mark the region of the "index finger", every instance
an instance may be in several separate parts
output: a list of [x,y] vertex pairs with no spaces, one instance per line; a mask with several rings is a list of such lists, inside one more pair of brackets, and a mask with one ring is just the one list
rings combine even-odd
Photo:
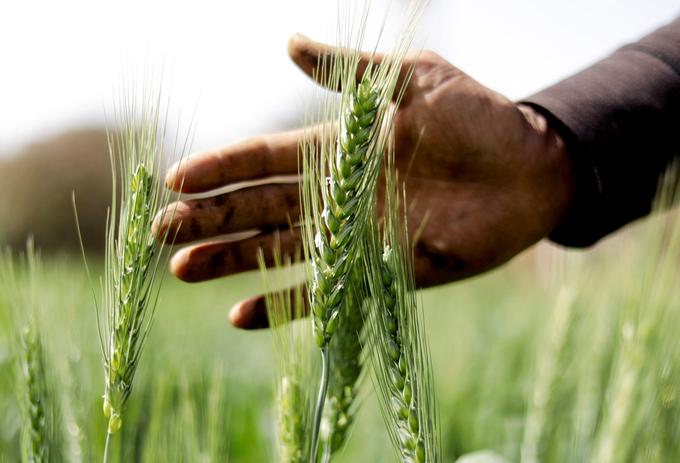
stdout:
[[[330,82],[324,78],[328,73],[323,71],[324,67],[335,61],[335,57],[354,53],[354,51],[317,42],[300,34],[296,34],[289,39],[288,52],[291,59],[303,72],[320,84],[332,90],[340,90],[340,82]],[[393,102],[402,96],[400,91],[405,85],[403,99],[408,99],[409,88],[408,84],[412,69],[417,60],[418,54],[408,53],[400,67],[395,91],[392,96]],[[385,55],[373,52],[360,52],[356,73],[356,80],[357,84],[361,81],[362,77],[369,66],[381,64],[385,59]]]
[[282,175],[296,175],[298,171],[297,157],[298,143],[304,137],[309,135],[309,128],[291,131],[248,139],[223,148],[194,154],[174,165],[167,173],[165,183],[168,188],[185,193],[200,193],[216,189],[232,183],[255,180]]

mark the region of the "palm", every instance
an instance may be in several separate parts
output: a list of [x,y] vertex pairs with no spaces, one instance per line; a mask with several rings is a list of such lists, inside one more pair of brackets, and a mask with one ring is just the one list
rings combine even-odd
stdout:
[[[546,165],[552,159],[540,159],[545,153],[531,149],[532,140],[529,123],[517,106],[503,96],[484,87],[436,55],[425,53],[416,67],[407,99],[400,108],[396,119],[397,165],[405,174],[408,196],[414,204],[409,208],[411,229],[423,225],[416,249],[416,271],[420,285],[429,286],[476,274],[504,262],[545,235],[552,219],[546,213],[556,202],[550,192],[555,177],[545,175]],[[537,190],[547,192],[542,200],[532,193]]]
[[[503,263],[550,232],[560,219],[570,198],[568,162],[559,137],[547,128],[546,121],[527,108],[519,107],[501,95],[479,84],[435,54],[424,52],[415,62],[415,69],[395,119],[396,163],[407,189],[410,231],[421,230],[415,253],[415,270],[419,286],[428,286],[470,276]],[[173,205],[174,214],[166,214],[161,231],[167,226],[177,228],[176,243],[212,238],[211,242],[195,244],[178,252],[172,260],[172,271],[185,281],[200,281],[257,268],[257,248],[270,248],[278,241],[283,251],[292,251],[299,243],[299,230],[288,226],[298,221],[300,211],[298,183],[279,184],[266,181],[273,176],[297,174],[297,147],[302,130],[248,140],[226,148],[193,156],[168,174],[168,186],[189,193],[205,192],[244,181],[258,180],[262,184],[202,199],[183,201]],[[313,75],[319,54],[335,52],[306,39],[295,38],[291,43],[290,52],[295,62],[309,75]],[[255,327],[266,324],[261,298],[255,298],[238,306],[231,319],[238,326]],[[255,236],[222,238],[218,236],[246,231],[260,232]]]

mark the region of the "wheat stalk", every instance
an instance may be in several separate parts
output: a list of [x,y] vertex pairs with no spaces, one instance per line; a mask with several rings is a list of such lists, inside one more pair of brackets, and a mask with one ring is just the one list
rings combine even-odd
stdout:
[[[99,336],[104,363],[105,387],[103,398],[103,412],[108,421],[104,457],[107,461],[110,438],[123,425],[123,413],[132,389],[134,377],[152,324],[160,289],[160,281],[157,277],[165,241],[168,237],[168,228],[157,241],[153,234],[154,216],[159,209],[166,215],[171,193],[162,188],[161,175],[167,161],[163,144],[166,133],[168,113],[162,111],[162,91],[155,92],[146,87],[137,92],[135,87],[124,84],[118,98],[119,102],[115,114],[116,130],[107,132],[112,174],[112,203],[108,214],[106,231],[105,269],[101,284],[102,289],[101,304],[105,316],[100,315],[100,304],[95,297]],[[188,149],[189,137],[181,141],[176,137],[174,149],[183,153]],[[85,257],[84,247],[81,237],[81,246]]]
[[0,283],[5,290],[12,322],[18,335],[14,338],[19,371],[17,389],[20,394],[20,401],[23,418],[22,423],[22,461],[36,463],[61,460],[62,436],[55,415],[56,404],[52,399],[54,395],[50,387],[52,377],[48,375],[47,364],[40,323],[41,318],[38,291],[38,280],[41,266],[39,257],[35,251],[32,239],[28,239],[25,257],[22,259],[20,270],[25,274],[26,282],[21,281],[15,270],[10,250],[3,251],[0,256]]
[[362,350],[363,340],[362,335],[364,323],[363,314],[361,310],[366,289],[362,275],[357,264],[348,283],[347,297],[343,301],[343,306],[340,313],[338,329],[329,346],[329,354],[331,362],[329,386],[321,432],[323,436],[323,449],[324,461],[329,461],[332,455],[340,449],[346,440],[350,428],[354,420],[356,401],[360,388],[360,381],[363,371]]
[[[148,331],[147,315],[153,312],[154,306],[149,307],[152,287],[153,270],[151,262],[156,251],[150,228],[155,208],[153,177],[147,169],[145,161],[140,161],[136,165],[123,194],[123,210],[120,231],[115,244],[115,256],[107,255],[107,264],[118,270],[112,276],[110,283],[113,297],[109,315],[110,325],[108,348],[105,355],[106,389],[104,396],[104,414],[109,418],[108,433],[115,433],[122,424],[122,411],[131,391],[133,378],[138,364],[142,346]],[[155,146],[144,146],[139,149],[155,152]],[[132,132],[132,137],[137,137],[138,133]]]
[[[159,140],[160,108],[151,101],[142,102],[141,114],[135,115],[135,108],[128,108],[123,114],[123,126],[118,135],[109,135],[114,191],[111,217],[116,217],[116,200],[120,207],[119,220],[117,231],[115,220],[109,219],[107,236],[106,265],[103,300],[107,314],[104,346],[105,386],[103,411],[108,420],[107,437],[121,428],[123,411],[132,389],[133,380],[152,321],[156,306],[159,287],[154,285],[163,243],[155,240],[151,231],[156,210],[165,209],[169,202],[169,194],[161,189],[161,173],[163,150]],[[119,198],[115,198],[116,168],[120,164],[123,186]]]
[[[632,287],[632,292],[623,308],[618,344],[616,348],[613,372],[607,387],[608,401],[595,439],[592,460],[599,463],[609,463],[623,460],[628,455],[650,450],[633,448],[633,439],[651,425],[642,418],[653,414],[657,408],[662,410],[671,404],[664,403],[664,392],[676,395],[680,384],[672,365],[677,359],[677,342],[674,328],[679,324],[675,289],[677,284],[677,259],[680,252],[680,222],[677,217],[671,215],[651,231],[639,278]],[[672,164],[661,180],[654,207],[664,211],[676,203],[680,195],[680,187],[678,165]],[[666,446],[660,445],[660,452]]]
[[[379,97],[371,83],[370,75],[365,75],[358,89],[345,79],[346,84],[353,89],[344,100],[344,134],[337,144],[326,145],[321,154],[330,172],[327,180],[324,165],[311,181],[310,176],[303,183],[303,209],[308,216],[306,231],[308,239],[306,249],[311,258],[313,277],[309,295],[316,342],[322,353],[322,375],[312,432],[313,440],[310,456],[312,462],[316,454],[319,426],[328,386],[330,360],[328,349],[330,341],[339,324],[339,316],[348,283],[348,278],[354,265],[367,215],[370,213],[381,157],[370,151],[375,133],[373,127],[378,115]],[[302,148],[306,150],[304,173],[309,174],[318,164],[314,159],[315,143],[311,142]],[[321,187],[323,206],[321,210],[318,193]],[[334,72],[339,72],[340,64],[335,63]],[[356,61],[350,66],[356,71]]]
[[[314,276],[311,289],[311,303],[317,344],[322,350],[322,382],[318,397],[317,414],[313,436],[317,436],[320,428],[319,419],[326,400],[329,378],[333,367],[336,390],[331,397],[330,405],[334,408],[328,420],[331,439],[326,447],[327,455],[339,448],[343,440],[349,421],[338,415],[333,420],[332,413],[346,414],[353,398],[351,379],[342,376],[346,373],[358,376],[358,371],[339,371],[356,360],[343,355],[344,339],[337,341],[329,353],[330,342],[341,321],[340,310],[350,298],[351,283],[350,279],[353,271],[366,218],[370,214],[377,176],[370,169],[377,170],[380,160],[380,153],[369,153],[371,139],[375,134],[375,126],[379,105],[379,97],[371,83],[368,73],[351,95],[351,101],[345,109],[342,134],[337,146],[335,159],[330,164],[329,187],[324,196],[323,228],[316,231],[315,242],[320,258],[313,261]],[[356,314],[359,307],[347,306]],[[345,334],[353,328],[346,323],[345,330]],[[344,394],[346,385],[350,390],[350,394]],[[316,452],[316,437],[312,450]],[[342,317],[349,323],[350,317]]]
[[382,411],[390,437],[401,460],[405,462],[441,462],[441,451],[439,443],[438,416],[435,405],[434,382],[422,313],[416,297],[411,248],[408,240],[406,215],[402,211],[398,197],[396,174],[391,165],[387,168],[385,211],[382,238],[374,221],[371,227],[371,238],[366,243],[366,272],[369,276],[369,283],[372,303],[368,326],[368,343],[372,346],[375,377]]
[[25,328],[21,338],[22,351],[21,368],[24,384],[24,407],[26,416],[24,430],[24,454],[27,461],[33,463],[41,463],[50,461],[49,431],[47,421],[47,387],[45,375],[45,363],[42,343],[34,319]]
[[[370,75],[365,75],[359,86],[350,92],[350,100],[344,108],[342,138],[338,143],[335,156],[329,160],[329,177],[320,185],[310,185],[314,190],[318,186],[323,186],[323,210],[314,222],[313,252],[312,266],[314,275],[310,292],[310,296],[317,346],[326,349],[339,323],[338,317],[353,266],[359,249],[359,243],[374,194],[381,158],[380,153],[368,151],[375,133],[374,127],[379,107],[379,96],[372,83]],[[316,191],[304,190],[303,194],[316,196]],[[306,204],[314,204],[312,200],[308,200]]]
[[322,370],[314,417],[309,462],[317,458],[319,429],[327,394],[332,363],[328,347],[340,322],[340,313],[350,285],[349,279],[357,263],[366,225],[375,214],[375,194],[386,146],[391,136],[394,111],[390,101],[404,90],[397,88],[404,57],[413,37],[415,24],[425,2],[415,1],[396,47],[377,64],[369,61],[357,85],[357,76],[361,57],[360,53],[369,7],[368,2],[363,6],[359,27],[355,28],[351,21],[341,19],[340,29],[351,31],[347,40],[339,40],[342,51],[322,58],[316,78],[328,88],[342,87],[340,99],[326,96],[315,130],[301,144],[303,233],[306,257],[311,264],[312,274],[309,297],[316,342],[321,352]]
[[[263,251],[259,251],[258,258],[265,288],[265,302],[272,335],[273,348],[277,373],[275,386],[279,457],[283,463],[302,463],[306,461],[310,444],[311,415],[313,410],[312,396],[311,392],[314,384],[314,372],[311,353],[312,333],[309,325],[293,321],[304,316],[302,289],[299,285],[292,287],[281,281],[283,276],[295,275],[293,263],[299,261],[299,256],[291,260],[289,255],[283,260],[278,242],[273,249],[274,273],[267,269]],[[286,289],[267,290],[272,286]]]
[[569,347],[567,343],[573,316],[573,292],[565,287],[559,291],[549,332],[537,370],[537,375],[530,398],[525,425],[524,435],[521,450],[521,463],[536,463],[541,461],[540,446],[548,419],[549,405],[554,388],[559,378],[559,360],[563,354],[563,350]]

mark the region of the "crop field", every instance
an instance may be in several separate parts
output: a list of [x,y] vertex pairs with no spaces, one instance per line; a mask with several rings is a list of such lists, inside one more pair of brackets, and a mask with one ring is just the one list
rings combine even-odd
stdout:
[[[97,184],[110,171],[111,201],[106,208],[52,172],[71,192],[69,207],[44,207],[61,224],[73,206],[77,248],[62,252],[63,232],[33,235],[27,222],[25,248],[0,223],[0,237],[12,236],[0,250],[0,462],[259,462],[306,463],[399,461],[403,463],[636,463],[680,461],[680,260],[679,173],[673,165],[660,180],[652,215],[587,250],[566,250],[543,241],[498,269],[463,281],[450,281],[494,266],[559,228],[578,194],[573,163],[556,129],[543,127],[546,118],[489,90],[441,58],[414,45],[427,0],[412,0],[401,14],[395,37],[370,46],[364,40],[373,20],[370,1],[338,5],[336,44],[326,47],[296,34],[289,43],[290,58],[318,84],[316,99],[303,118],[306,129],[250,140],[218,152],[209,151],[188,157],[196,127],[174,119],[163,68],[128,74],[114,92],[115,103],[106,130],[91,133],[106,143],[110,164],[90,168]],[[170,275],[169,262],[178,277],[194,282],[258,266],[260,270],[200,283],[184,284]],[[249,297],[234,313],[233,325],[270,325],[270,329],[240,330],[230,325],[229,309]],[[8,207],[7,221],[24,222],[12,212],[32,206]],[[179,245],[201,242],[171,260]],[[101,247],[92,246],[91,234],[104,239]],[[444,281],[450,283],[424,290],[417,287]],[[451,126],[461,133],[439,139]],[[451,109],[459,119],[442,122]],[[379,30],[392,24],[386,15]]]
[[[453,461],[462,454],[488,449],[512,461],[565,461],[564,455],[595,455],[606,437],[612,438],[615,452],[596,461],[670,461],[663,456],[674,455],[678,435],[677,394],[677,340],[666,336],[669,321],[678,316],[676,303],[662,311],[647,299],[638,299],[648,271],[661,269],[653,259],[660,243],[652,231],[659,229],[667,219],[661,216],[587,253],[566,253],[544,246],[490,275],[423,292],[440,418],[444,461]],[[274,461],[276,457],[271,336],[267,331],[245,332],[229,327],[226,313],[231,304],[262,289],[261,277],[257,272],[190,286],[167,277],[129,407],[127,421],[118,434],[112,461]],[[92,297],[80,259],[70,256],[45,256],[37,287],[51,396],[59,403],[59,419],[68,461],[97,461],[103,448],[106,421],[101,412],[103,375]],[[11,346],[7,304],[3,304],[0,382],[0,454],[3,461],[19,461],[21,418]],[[357,423],[337,461],[392,461],[390,446],[368,380],[365,387]],[[625,389],[618,372],[631,349],[636,348],[632,370],[635,375],[634,387]],[[574,300],[569,311],[555,304],[561,287],[572,287]],[[645,325],[647,340],[630,339],[631,331]],[[532,445],[540,452],[535,460],[527,453]],[[627,312],[640,310],[626,322]],[[570,461],[592,461],[587,457]]]

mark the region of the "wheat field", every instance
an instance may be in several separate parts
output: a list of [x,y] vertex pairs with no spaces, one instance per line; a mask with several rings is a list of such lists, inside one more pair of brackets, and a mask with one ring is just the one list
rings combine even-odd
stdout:
[[[677,394],[678,342],[669,334],[678,315],[675,271],[665,276],[648,274],[677,265],[677,253],[667,259],[668,241],[657,234],[673,216],[658,216],[588,252],[566,252],[545,246],[486,276],[426,291],[422,294],[442,430],[443,461],[453,461],[464,454],[487,449],[510,461],[675,461],[678,432]],[[162,290],[155,323],[141,361],[125,425],[115,437],[118,441],[110,461],[224,461],[247,462],[276,460],[273,370],[270,333],[238,331],[228,326],[227,309],[233,303],[262,289],[260,276],[255,272],[197,285],[187,285],[168,278]],[[76,256],[44,256],[39,281],[40,324],[52,397],[57,398],[66,461],[93,461],[100,458],[107,423],[101,412],[102,369],[91,294],[81,263]],[[0,346],[0,460],[20,461],[21,412],[17,392],[7,301],[3,298]],[[367,391],[346,448],[339,453],[336,461],[393,461],[388,441],[374,398]],[[571,293],[568,303],[555,304],[566,287]],[[29,284],[19,271],[19,284]]]

